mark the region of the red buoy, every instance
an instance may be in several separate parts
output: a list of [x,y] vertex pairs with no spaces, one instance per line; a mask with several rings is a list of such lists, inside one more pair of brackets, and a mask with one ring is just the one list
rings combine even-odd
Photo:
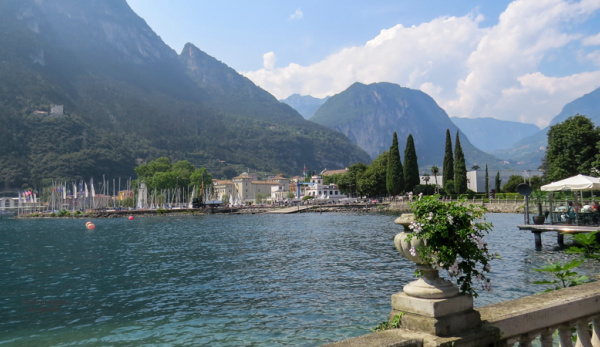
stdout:
[[134,218],[134,217],[130,215],[129,218],[129,220],[133,220]]

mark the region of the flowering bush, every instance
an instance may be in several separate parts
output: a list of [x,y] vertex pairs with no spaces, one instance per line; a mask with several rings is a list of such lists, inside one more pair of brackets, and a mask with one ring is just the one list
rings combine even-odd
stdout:
[[492,228],[492,224],[483,220],[485,208],[472,205],[466,206],[461,203],[440,201],[438,196],[421,198],[411,204],[415,219],[409,227],[412,231],[407,237],[408,243],[413,237],[424,241],[417,249],[411,248],[410,253],[414,256],[418,253],[421,259],[438,270],[445,269],[458,286],[461,293],[477,296],[476,287],[488,291],[492,290],[491,282],[485,275],[491,271],[490,260],[499,255],[490,253],[483,237]]

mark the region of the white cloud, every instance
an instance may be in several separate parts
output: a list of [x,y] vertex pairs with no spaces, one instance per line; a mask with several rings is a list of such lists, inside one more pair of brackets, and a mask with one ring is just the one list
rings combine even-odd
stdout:
[[599,34],[592,36],[587,37],[582,40],[582,44],[585,46],[600,46],[600,32]]
[[585,59],[588,61],[590,61],[597,66],[600,67],[600,50],[596,50],[594,51],[589,53],[585,55]]
[[273,70],[274,67],[276,62],[276,57],[274,52],[271,51],[266,53],[263,56],[263,65],[265,70],[269,71]]
[[289,18],[290,20],[294,20],[298,19],[298,20],[303,18],[303,13],[299,7]]
[[[295,93],[323,97],[341,92],[354,82],[369,83],[387,81],[427,92],[452,116],[482,117],[489,116],[501,119],[531,122],[543,127],[559,112],[564,104],[600,86],[600,71],[583,73],[564,77],[547,77],[538,71],[543,59],[570,43],[581,42],[590,45],[600,39],[597,35],[583,39],[581,35],[563,32],[563,28],[574,22],[582,22],[600,8],[600,0],[584,0],[577,2],[558,0],[517,0],[510,4],[500,16],[497,26],[481,28],[482,15],[472,14],[461,17],[443,17],[411,27],[405,27],[400,24],[385,30],[364,45],[345,48],[312,65],[304,66],[293,64],[280,68],[274,68],[274,63],[269,65],[265,54],[265,69],[244,73],[250,79],[280,99]],[[587,54],[587,60],[599,62],[598,51]]]

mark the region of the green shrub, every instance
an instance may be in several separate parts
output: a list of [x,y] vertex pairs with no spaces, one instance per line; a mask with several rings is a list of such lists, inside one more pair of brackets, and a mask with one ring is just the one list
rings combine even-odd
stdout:
[[70,216],[70,212],[65,209],[61,209],[60,211],[59,209],[58,216],[61,217]]
[[435,194],[435,185],[433,184],[428,184],[426,185],[418,185],[414,186],[413,191],[414,194],[417,195],[421,193],[423,193],[423,195],[431,195]]

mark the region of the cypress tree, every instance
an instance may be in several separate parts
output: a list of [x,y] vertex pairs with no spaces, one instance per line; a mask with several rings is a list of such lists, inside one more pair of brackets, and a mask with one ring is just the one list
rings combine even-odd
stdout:
[[501,191],[501,184],[500,173],[498,170],[495,180],[495,190],[496,194],[500,193]]
[[454,180],[454,163],[452,150],[452,146],[451,137],[449,129],[448,128],[446,134],[445,153],[443,162],[442,181],[442,187],[446,187],[446,183],[449,181]]
[[486,198],[489,198],[489,178],[488,167],[486,163],[485,174],[485,188]]
[[458,194],[466,193],[468,188],[467,181],[467,172],[465,159],[460,142],[459,133],[457,130],[456,136],[454,158],[454,174],[455,192]]
[[417,157],[413,138],[411,133],[408,135],[405,151],[404,178],[406,191],[412,191],[415,186],[420,184],[420,178],[419,174]]
[[403,169],[399,152],[399,148],[397,136],[396,132],[394,132],[392,145],[390,148],[389,155],[387,163],[386,172],[386,188],[389,196],[395,196],[401,194],[404,190],[404,184]]

